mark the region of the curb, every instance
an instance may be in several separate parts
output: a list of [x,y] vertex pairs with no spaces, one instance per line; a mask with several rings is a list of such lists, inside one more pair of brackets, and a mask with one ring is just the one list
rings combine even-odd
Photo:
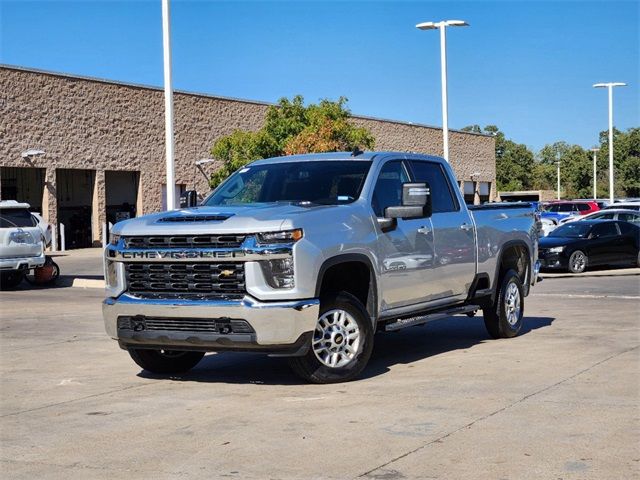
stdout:
[[601,277],[624,276],[636,276],[640,275],[640,268],[631,268],[633,269],[599,271],[580,273],[582,274],[560,273],[548,273],[542,272],[539,276],[543,279],[566,278],[580,278]]
[[82,288],[90,288],[103,289],[105,288],[105,284],[104,280],[86,279],[78,278],[74,278],[72,282],[71,287]]

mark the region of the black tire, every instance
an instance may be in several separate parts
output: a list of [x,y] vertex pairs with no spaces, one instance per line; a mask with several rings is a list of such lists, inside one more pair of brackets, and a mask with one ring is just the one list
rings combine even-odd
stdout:
[[584,252],[580,250],[576,250],[570,255],[568,263],[568,268],[569,272],[574,274],[581,273],[585,271],[588,265],[588,257]]
[[[497,293],[495,302],[491,305],[483,309],[484,322],[489,335],[494,339],[515,337],[521,330],[523,323],[524,301],[523,288],[522,283],[517,273],[513,270],[508,270],[501,279],[500,287]],[[517,291],[518,306],[514,306],[513,315],[509,315],[508,308],[510,301],[510,294],[514,293],[514,287]]]
[[17,270],[8,271],[0,272],[0,290],[12,289],[16,287],[21,283],[25,276],[25,272]]
[[[340,310],[346,312],[357,325],[359,341],[354,355],[346,364],[338,367],[331,367],[320,361],[314,350],[314,344],[324,341],[319,327],[315,331],[309,351],[302,357],[290,357],[289,362],[290,366],[297,375],[306,380],[313,383],[324,384],[344,382],[354,379],[363,371],[369,360],[373,348],[374,334],[372,322],[362,303],[354,296],[346,292],[341,292],[321,300],[319,319],[329,312]],[[340,337],[339,333],[334,335],[333,340]],[[344,338],[338,342],[345,342]],[[347,357],[342,355],[343,361]]]
[[161,374],[170,374],[183,373],[191,369],[197,365],[204,356],[204,352],[161,350],[139,349],[129,349],[128,351],[132,359],[142,368],[152,373]]

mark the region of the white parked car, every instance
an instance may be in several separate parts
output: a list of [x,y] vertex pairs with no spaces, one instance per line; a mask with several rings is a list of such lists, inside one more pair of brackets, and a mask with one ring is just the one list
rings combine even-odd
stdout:
[[40,214],[36,212],[32,212],[32,216],[36,219],[38,226],[42,232],[42,236],[44,241],[45,247],[51,244],[52,236],[52,225],[44,220],[44,219]]
[[640,201],[624,201],[620,202],[617,202],[609,205],[604,208],[605,210],[614,209],[624,209],[631,210],[640,211]]
[[11,288],[16,286],[21,282],[28,271],[41,266],[45,263],[44,245],[42,233],[36,220],[29,210],[29,203],[19,203],[14,200],[8,200],[0,202],[0,288]]
[[542,236],[546,237],[550,232],[551,232],[558,226],[552,219],[542,217],[544,218],[540,218],[541,225],[541,230]]
[[640,224],[640,211],[628,209],[620,209],[608,208],[587,215],[581,216],[570,217],[563,219],[558,223],[561,225],[574,221],[591,220],[618,220],[630,222],[636,224]]

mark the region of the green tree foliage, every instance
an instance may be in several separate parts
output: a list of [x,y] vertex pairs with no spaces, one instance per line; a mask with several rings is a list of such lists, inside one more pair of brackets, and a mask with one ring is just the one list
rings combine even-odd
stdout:
[[289,154],[351,150],[355,148],[372,149],[375,143],[373,135],[365,128],[356,127],[349,120],[350,112],[346,106],[348,100],[341,96],[338,101],[322,100],[317,104],[304,105],[304,98],[299,95],[292,99],[282,98],[277,105],[268,108],[264,126],[256,132],[237,131],[216,141],[211,151],[214,158],[223,162],[222,167],[212,175],[210,183],[213,188],[237,169],[250,162],[257,159]]
[[[561,141],[546,145],[534,156],[533,152],[523,144],[519,144],[505,137],[498,127],[491,125],[481,128],[477,125],[472,125],[462,129],[469,132],[491,134],[496,138],[496,168],[497,186],[499,191],[522,190],[555,190],[557,183],[556,162],[559,158],[561,169],[561,191],[563,198],[593,198],[593,159],[591,150]],[[623,197],[640,197],[640,128],[632,128],[625,132],[614,129],[614,164],[616,196]],[[608,198],[608,130],[600,133],[600,150],[597,156],[597,176],[598,198]]]
[[534,181],[535,161],[533,152],[524,144],[519,144],[506,138],[503,132],[501,132],[497,126],[491,125],[485,126],[483,130],[477,124],[463,128],[462,130],[477,133],[483,133],[495,136],[496,172],[497,189],[502,191],[527,190],[534,187]]

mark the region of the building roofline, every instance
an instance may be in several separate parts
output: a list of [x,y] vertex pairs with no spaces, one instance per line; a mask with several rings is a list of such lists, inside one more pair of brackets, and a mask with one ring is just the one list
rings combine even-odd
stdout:
[[[164,88],[156,86],[145,84],[132,83],[121,81],[90,76],[58,72],[40,69],[0,63],[0,69],[4,69],[71,79],[76,80],[83,80],[91,82],[148,90],[158,91],[162,92]],[[275,103],[234,97],[229,97],[197,92],[178,90],[174,90],[174,93],[185,95],[252,104],[264,106],[278,106]],[[430,129],[441,130],[441,127],[419,123],[355,114],[351,114],[352,118],[404,125]],[[448,129],[452,132],[454,132],[492,138],[494,135],[481,133],[465,131],[456,129]]]

